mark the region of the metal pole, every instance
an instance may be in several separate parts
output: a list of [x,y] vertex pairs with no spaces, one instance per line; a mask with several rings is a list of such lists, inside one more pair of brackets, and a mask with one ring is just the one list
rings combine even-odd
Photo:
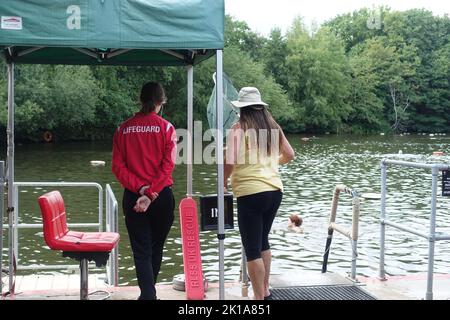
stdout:
[[88,298],[88,260],[83,258],[80,262],[80,300],[87,300]]
[[18,229],[19,219],[20,210],[19,201],[19,196],[18,187],[15,183],[14,186],[14,201],[15,205],[13,215],[14,219],[13,220],[13,231],[14,229],[13,237],[14,243],[13,241],[14,255],[16,262],[16,270],[20,262],[19,259],[19,237],[18,233],[19,227]]
[[355,281],[356,281],[356,270],[357,252],[357,240],[353,240],[351,241],[352,247],[352,255],[351,272],[351,279]]
[[249,288],[248,280],[247,265],[247,261],[244,248],[242,246],[241,253],[241,293],[242,297],[248,297],[248,286]]
[[99,224],[99,232],[102,232],[103,230],[103,189],[99,189],[98,192],[99,200],[98,204],[99,208],[99,214],[98,218]]
[[[0,275],[4,274],[3,273],[3,228],[4,208],[4,181],[5,183],[4,174],[4,161],[0,161]],[[0,280],[0,295],[3,291],[3,282],[1,277]]]
[[189,65],[187,68],[187,123],[188,138],[187,145],[187,197],[192,197],[193,191],[193,65]]
[[436,208],[437,186],[437,182],[439,171],[437,167],[432,167],[432,186],[431,209],[431,217],[429,229],[429,247],[428,262],[427,285],[426,300],[433,300],[433,277],[434,259],[435,241],[436,217]]
[[[119,283],[119,263],[118,259],[119,253],[119,243],[117,243],[115,248],[113,250],[114,271],[114,280],[113,285],[118,287]],[[119,211],[117,201],[115,201],[113,205],[114,211],[113,209],[114,215],[114,232],[115,232],[119,233],[118,214]]]
[[333,194],[332,204],[330,218],[330,224],[328,230],[328,234],[326,242],[325,250],[323,258],[322,273],[326,273],[327,271],[327,266],[329,254],[330,249],[334,230],[331,224],[335,222],[336,220],[337,207],[338,205],[339,197],[341,189],[345,189],[345,186],[344,186],[339,185],[335,187]]
[[216,50],[216,104],[217,130],[216,149],[217,171],[217,181],[218,213],[218,229],[219,251],[219,300],[225,300],[224,279],[224,240],[225,236],[224,223],[224,189],[223,182],[224,184],[223,137],[223,50]]
[[13,237],[14,231],[13,227],[14,213],[14,147],[14,64],[10,62],[7,66],[8,80],[8,112],[7,135],[7,177],[8,199],[8,204],[7,208],[9,228],[8,238],[9,242],[9,249],[8,253],[9,259],[9,287],[10,293],[13,289],[14,271],[14,241]]
[[352,192],[352,231],[351,235],[352,241],[352,260],[351,273],[351,277],[355,282],[356,280],[356,262],[358,254],[357,253],[357,244],[359,233],[359,222],[360,204],[357,192]]
[[380,222],[380,255],[379,264],[380,262],[379,269],[379,278],[382,280],[386,280],[385,273],[385,230],[386,226],[384,221],[386,217],[386,193],[387,189],[386,185],[387,179],[387,166],[384,159],[381,162],[381,204],[380,213],[381,217]]
[[384,159],[381,161],[388,165],[399,166],[408,167],[426,169],[432,170],[433,168],[437,168],[440,170],[449,170],[450,166],[447,164],[428,164],[424,163],[412,162],[401,161],[389,159]]
[[[112,228],[110,220],[111,216],[110,205],[111,201],[108,192],[108,184],[106,185],[105,194],[105,202],[106,222],[106,232],[111,232]],[[109,257],[106,268],[107,280],[106,282],[111,286],[113,281],[112,278],[113,271],[112,266],[113,262],[112,261],[112,251]]]
[[329,227],[328,230],[328,235],[327,237],[325,250],[323,258],[322,273],[326,273],[327,271],[327,266],[329,253],[333,236],[334,229],[331,227]]

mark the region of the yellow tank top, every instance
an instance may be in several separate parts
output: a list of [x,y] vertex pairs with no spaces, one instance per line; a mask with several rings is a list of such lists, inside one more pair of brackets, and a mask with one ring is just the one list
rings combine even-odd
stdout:
[[236,197],[241,197],[262,192],[279,190],[283,192],[283,187],[278,168],[278,155],[270,156],[261,154],[256,150],[248,150],[247,144],[242,144],[238,157],[238,162],[234,165],[231,177],[231,182],[233,193]]

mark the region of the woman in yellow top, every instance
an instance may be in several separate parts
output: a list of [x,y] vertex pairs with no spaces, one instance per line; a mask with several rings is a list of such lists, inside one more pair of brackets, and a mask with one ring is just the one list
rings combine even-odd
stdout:
[[239,91],[239,101],[232,101],[233,105],[240,108],[240,120],[231,129],[227,136],[227,144],[225,164],[225,178],[224,185],[226,190],[230,174],[233,193],[237,197],[238,215],[238,223],[242,241],[247,259],[247,265],[249,276],[251,280],[255,300],[270,299],[269,282],[271,259],[271,254],[268,236],[274,219],[282,200],[283,188],[278,169],[278,164],[285,164],[294,159],[294,153],[281,128],[273,118],[267,109],[267,104],[262,101],[259,89],[252,87],[244,87]]

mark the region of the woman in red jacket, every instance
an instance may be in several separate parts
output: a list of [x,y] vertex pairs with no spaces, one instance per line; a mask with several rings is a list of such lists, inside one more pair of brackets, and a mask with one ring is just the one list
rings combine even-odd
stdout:
[[173,183],[172,172],[174,168],[176,153],[176,134],[174,126],[157,114],[166,100],[164,89],[159,83],[149,82],[143,86],[140,94],[141,110],[129,119],[122,123],[114,135],[113,142],[113,153],[112,170],[118,180],[125,189],[123,196],[123,211],[133,253],[138,283],[141,291],[139,299],[144,300],[151,300],[156,299],[155,285],[161,264],[164,244],[173,222],[175,203],[171,187]]

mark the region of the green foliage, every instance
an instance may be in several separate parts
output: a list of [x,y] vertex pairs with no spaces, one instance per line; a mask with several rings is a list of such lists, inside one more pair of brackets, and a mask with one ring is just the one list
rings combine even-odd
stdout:
[[[440,88],[436,90],[432,79],[436,78],[437,65],[432,63],[439,57],[445,57],[445,50],[441,51],[444,46],[449,43],[450,20],[448,16],[438,17],[423,9],[415,9],[402,12],[393,12],[385,8],[380,8],[382,19],[382,28],[375,30],[364,30],[364,21],[368,15],[366,8],[349,15],[340,16],[327,23],[339,37],[345,41],[352,69],[352,97],[354,111],[349,119],[354,123],[352,127],[358,128],[360,123],[368,122],[369,128],[375,128],[378,124],[385,128],[387,123],[392,131],[418,131],[433,132],[437,130],[442,132],[450,130],[444,110],[449,105],[445,97],[448,92],[448,86],[444,89]],[[383,105],[383,114],[377,113],[377,109],[381,110],[380,101]],[[367,107],[364,114],[364,103]]]
[[[418,131],[429,131],[432,127],[434,132],[448,132],[448,128],[450,127],[450,73],[450,43],[449,43],[441,49],[434,52],[430,60],[431,68],[430,82],[429,83],[430,89],[427,93],[427,102],[419,111],[416,115],[415,121],[415,125]],[[418,117],[416,116],[420,114],[423,116]]]
[[288,34],[287,39],[288,54],[287,59],[289,93],[300,116],[305,125],[305,129],[310,132],[339,132],[344,121],[349,115],[351,108],[346,100],[349,92],[349,78],[347,72],[347,61],[342,43],[337,37],[326,28],[321,28],[316,34],[310,35],[300,19],[297,19]]
[[378,51],[376,47],[381,44],[375,42],[363,47],[356,48],[350,53],[349,62],[351,74],[351,84],[352,90],[349,98],[349,102],[353,108],[349,116],[347,121],[352,132],[367,133],[379,131],[384,121],[383,112],[384,106],[382,97],[378,93],[378,89],[382,81],[378,69],[378,63],[380,60],[377,56]]
[[225,47],[230,47],[231,46],[236,47],[243,51],[248,53],[252,59],[258,60],[258,61],[262,59],[262,50],[265,45],[266,39],[258,34],[252,31],[249,27],[246,22],[242,21],[237,21],[228,15],[227,14],[225,25]]
[[266,68],[266,72],[272,75],[276,82],[281,85],[284,90],[289,90],[288,81],[288,74],[289,70],[286,64],[286,60],[288,55],[288,50],[287,43],[286,39],[282,35],[280,29],[276,28],[271,31],[269,38],[263,50],[264,63]]
[[[224,69],[238,90],[244,86],[258,86],[276,120],[289,132],[309,132],[314,133],[333,132],[371,133],[385,131],[450,132],[450,18],[446,16],[435,16],[429,11],[417,9],[400,12],[383,7],[373,9],[364,9],[338,16],[319,27],[307,28],[298,17],[285,35],[275,27],[267,38],[251,30],[247,24],[226,15],[224,62]],[[178,128],[186,126],[186,69],[171,67],[101,67],[20,65],[15,68],[15,126],[18,139],[40,141],[44,130],[50,130],[57,140],[92,139],[110,138],[118,125],[140,109],[138,98],[141,86],[148,81],[158,81],[164,85],[168,99],[162,114]],[[214,85],[212,76],[215,71],[215,59],[209,59],[194,68],[194,119],[202,121],[207,130],[207,105]],[[0,105],[7,106],[7,83],[5,62],[0,59]],[[8,110],[4,106],[0,111],[0,126],[5,130]],[[375,13],[380,23],[376,29],[369,26]]]
[[[390,11],[388,8],[382,6],[372,10],[365,8],[346,14],[340,15],[324,24],[325,26],[330,28],[344,43],[346,52],[348,52],[354,47],[362,43],[367,40],[384,34],[385,23],[386,17]],[[380,20],[380,28],[368,28],[368,22],[370,23],[372,18],[376,18]]]
[[[254,61],[248,53],[242,52],[239,48],[232,46],[227,46],[224,51],[224,70],[232,80],[234,85],[237,90],[245,86],[255,86],[261,91],[263,100],[269,104],[269,109],[275,119],[283,125],[288,124],[294,119],[293,115],[294,111],[284,90],[275,81],[270,75],[266,75],[264,71],[264,64]],[[204,63],[196,69],[194,78],[198,79],[195,83],[194,89],[197,97],[195,101],[194,109],[195,119],[202,120],[206,124],[206,107],[214,85],[212,75],[215,70],[215,65],[213,61],[209,61]]]

